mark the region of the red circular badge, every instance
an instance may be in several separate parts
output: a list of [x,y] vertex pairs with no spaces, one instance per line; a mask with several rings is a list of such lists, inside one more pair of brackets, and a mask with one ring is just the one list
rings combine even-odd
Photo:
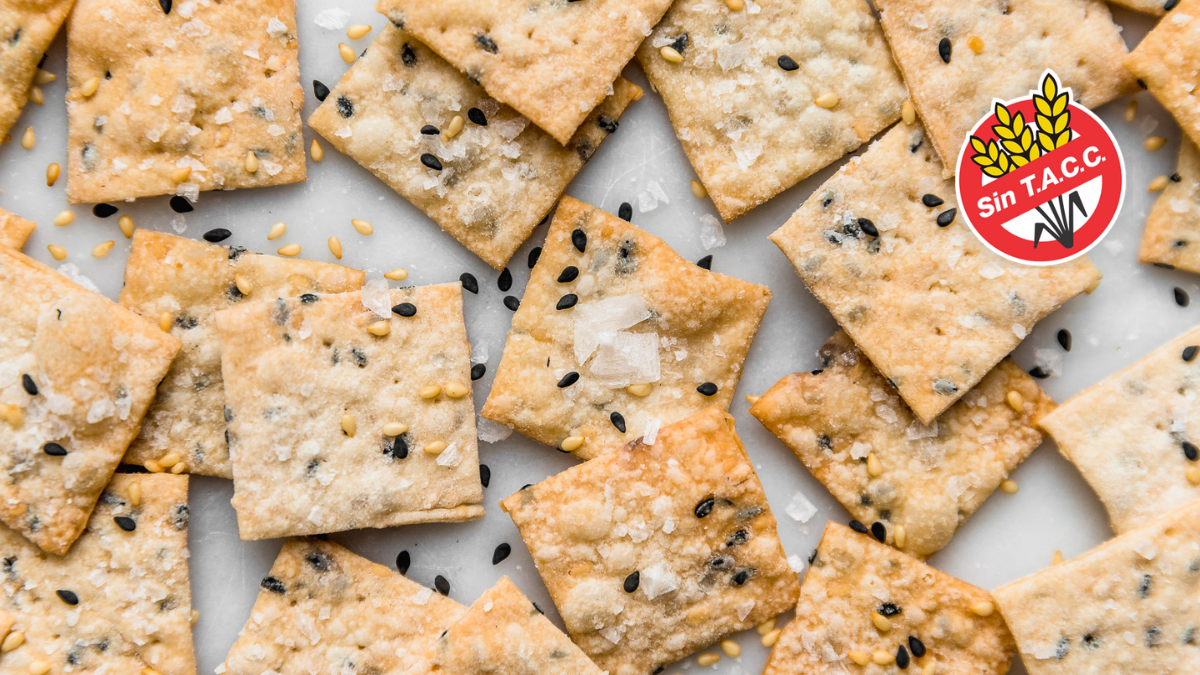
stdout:
[[1086,253],[1111,229],[1122,207],[1125,185],[1125,167],[1119,147],[1106,125],[1087,108],[1074,104],[1071,89],[1062,89],[1054,73],[1046,70],[1039,90],[1024,98],[994,103],[992,112],[976,123],[957,160],[956,189],[961,212],[972,231],[986,246],[1007,259],[1024,264],[1043,266],[1069,261]]

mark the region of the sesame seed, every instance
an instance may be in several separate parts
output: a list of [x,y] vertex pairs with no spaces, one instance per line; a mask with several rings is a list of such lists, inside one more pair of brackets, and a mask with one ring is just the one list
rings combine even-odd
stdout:
[[623,588],[626,593],[632,593],[636,591],[640,583],[640,572],[636,570],[628,575],[623,582]]
[[244,163],[244,168],[247,173],[253,174],[257,172],[259,166],[259,162],[256,154],[252,151],[248,151]]
[[565,267],[557,278],[557,283],[568,283],[575,280],[578,276],[579,272],[578,268],[574,266]]
[[460,115],[456,115],[451,120],[447,127],[445,134],[444,134],[447,139],[451,139],[458,135],[462,130],[465,124],[463,117]]
[[19,428],[23,423],[23,414],[20,408],[14,404],[10,404],[8,407],[6,417],[10,425],[15,428]]
[[343,250],[342,244],[337,237],[331,236],[328,240],[328,246],[331,252],[335,257],[335,258],[340,260],[342,258]]
[[708,497],[697,504],[694,508],[694,515],[698,518],[702,519],[710,515],[715,505],[715,499],[712,497]]
[[139,505],[141,500],[141,492],[140,483],[134,482],[129,485],[127,498],[130,504],[135,507]]
[[1190,461],[1196,462],[1200,458],[1200,449],[1198,449],[1196,445],[1188,441],[1183,441],[1181,444],[1182,449],[1186,458]]
[[873,221],[865,218],[858,218],[857,221],[858,227],[866,234],[873,237],[878,237],[879,235],[878,230]]
[[235,274],[235,285],[240,293],[244,296],[250,295],[252,291],[252,285],[245,277],[240,274]]
[[512,274],[506,266],[499,276],[497,282],[498,289],[502,292],[506,292],[511,288],[513,281]]
[[856,519],[850,520],[849,526],[852,530],[861,534],[868,534],[869,532],[868,528],[862,523]]
[[464,289],[474,294],[478,294],[479,290],[479,284],[475,276],[465,271],[460,277],[460,281]]
[[58,163],[52,163],[48,165],[46,172],[46,186],[53,186],[59,177],[62,169]]
[[1005,479],[1000,485],[1001,490],[1007,494],[1016,494],[1019,490],[1019,486],[1017,482],[1011,479]]
[[338,50],[341,57],[345,63],[350,64],[356,60],[356,55],[353,49],[352,49],[347,45],[343,43],[338,43]]
[[511,553],[511,546],[507,543],[500,543],[494,551],[491,564],[496,565],[508,558]]
[[[147,667],[141,669],[140,675],[162,675],[157,671]],[[199,612],[196,610],[192,610],[192,615],[190,619],[190,624],[194,626],[199,617]]]
[[910,657],[908,651],[905,646],[900,645],[895,656],[895,661],[898,668],[902,670],[907,669],[910,664]]
[[206,241],[212,243],[218,243],[227,239],[233,234],[230,230],[223,228],[216,228],[206,231],[201,237]]
[[542,247],[538,246],[530,250],[527,260],[527,264],[530,269],[534,268],[540,258],[542,251]]
[[329,94],[330,90],[327,85],[318,80],[314,79],[312,83],[313,87],[314,95],[319,102],[325,101]]
[[64,210],[55,216],[52,222],[56,226],[62,227],[71,224],[75,218],[75,214],[69,210]]
[[867,467],[869,475],[873,477],[879,477],[883,472],[883,465],[874,452],[870,452],[867,459]]
[[420,158],[421,163],[428,168],[437,171],[443,171],[443,164],[435,155],[428,153],[423,153]]
[[408,431],[409,427],[402,423],[396,422],[392,422],[384,425],[382,432],[385,436],[395,437],[403,434]]
[[170,312],[165,311],[160,314],[159,321],[159,327],[164,332],[169,332],[172,324],[172,318]]
[[513,296],[509,295],[504,297],[503,304],[509,309],[514,312],[518,310],[520,305],[520,300]]
[[972,605],[971,610],[973,613],[981,617],[988,617],[994,612],[995,608],[993,603],[989,601],[982,601]]
[[952,50],[952,42],[947,38],[943,38],[939,41],[938,48],[938,53],[943,62],[948,64],[951,60]]
[[866,666],[870,661],[870,656],[865,652],[857,650],[853,650],[848,653],[848,657],[856,664],[860,666]]
[[699,199],[705,199],[708,195],[707,190],[703,184],[698,181],[693,179],[690,184],[694,196]]
[[831,109],[837,106],[840,101],[839,97],[836,93],[828,92],[819,96],[815,101],[816,105],[822,108]]
[[284,256],[291,257],[298,255],[301,251],[301,245],[293,243],[278,249],[277,253]]
[[390,332],[390,322],[387,320],[380,320],[372,323],[367,327],[368,332],[376,336],[381,337],[387,336]]
[[174,169],[169,175],[172,181],[177,184],[184,182],[189,178],[192,172],[192,167],[182,167]]
[[922,671],[922,675],[935,675],[937,668],[937,664],[933,661],[926,663]]
[[622,414],[614,411],[610,415],[610,421],[617,430],[623,434],[626,433],[626,424]]
[[448,580],[440,574],[435,577],[435,588],[437,592],[444,596],[448,596],[450,589],[450,584]]
[[1145,141],[1145,150],[1152,152],[1159,150],[1166,144],[1167,140],[1166,138],[1159,136],[1150,136]]
[[21,631],[17,631],[8,634],[0,645],[0,652],[6,653],[14,650],[24,644],[25,638],[25,633]]
[[66,456],[68,453],[64,446],[55,442],[48,442],[43,447],[43,451],[46,455],[58,457]]
[[177,475],[183,473],[187,468],[185,463],[181,462],[176,464],[170,469],[170,473]]
[[900,525],[896,525],[894,528],[894,542],[896,547],[903,548],[906,541],[906,532],[904,527]]
[[1072,335],[1068,329],[1060,329],[1056,334],[1056,339],[1059,344],[1065,351],[1070,352],[1073,344]]
[[68,253],[66,249],[60,246],[51,244],[46,247],[53,258],[58,261],[62,261],[67,257]]
[[[697,664],[702,667],[706,667],[715,665],[722,658],[717,654],[708,653],[700,655],[697,659]],[[666,46],[664,49],[668,49]]]
[[465,385],[455,382],[444,385],[444,390],[447,396],[453,399],[462,398],[468,394],[470,390]]
[[169,200],[169,205],[172,210],[177,213],[189,213],[195,210],[192,205],[184,196],[176,195]]
[[33,127],[29,126],[24,133],[21,140],[21,146],[27,150],[31,150],[35,147],[36,137]]
[[108,254],[116,243],[111,240],[95,245],[92,251],[92,256],[95,258],[101,258]]
[[653,386],[648,383],[640,383],[629,385],[626,389],[626,391],[631,394],[639,397],[643,397],[647,396],[651,393]]
[[1189,345],[1182,350],[1182,359],[1186,362],[1192,362],[1196,357],[1198,352],[1200,352],[1200,347],[1193,345]]
[[468,110],[467,118],[473,123],[480,126],[488,126],[488,121],[485,115],[481,109],[473,107]]
[[871,659],[878,665],[890,665],[894,660],[894,656],[890,653],[879,650],[874,652]]
[[1187,469],[1185,473],[1187,480],[1193,485],[1200,485],[1200,467],[1192,466]]
[[557,383],[557,388],[566,388],[576,383],[580,377],[578,372],[572,371],[563,376]]
[[907,126],[916,122],[916,111],[914,106],[910,100],[905,100],[902,105],[901,112],[902,119]]
[[57,77],[54,73],[38,68],[35,74],[34,82],[37,84],[47,84],[56,81]]
[[1138,110],[1138,103],[1136,99],[1135,100],[1131,100],[1125,112],[1124,117],[1126,122],[1133,122],[1136,118]]
[[761,642],[762,645],[769,648],[774,646],[778,640],[782,632],[782,629],[776,629],[771,631],[762,637]]
[[881,522],[877,521],[872,524],[870,529],[872,536],[882,543],[886,543],[887,533],[886,526]]
[[22,388],[31,396],[36,396],[39,390],[32,376],[28,374],[22,374]]
[[283,222],[276,222],[270,229],[267,238],[271,240],[277,239],[285,234],[287,230],[287,225]]
[[470,377],[472,381],[476,381],[482,378],[486,373],[486,365],[481,363],[472,365],[470,372]]
[[982,53],[984,46],[983,40],[978,36],[971,36],[968,40],[968,47],[976,53]]
[[711,382],[704,382],[696,388],[697,392],[705,396],[712,396],[716,394],[718,390],[717,385]]
[[878,631],[887,633],[892,627],[890,620],[877,612],[872,612],[871,616],[872,622]]
[[143,465],[149,472],[154,473],[162,473],[163,471],[162,467],[158,465],[157,461],[151,460],[146,460]]
[[394,280],[401,281],[407,279],[408,273],[406,269],[402,268],[396,268],[384,274],[384,277],[390,280]]
[[1161,191],[1167,187],[1169,183],[1169,178],[1165,175],[1159,175],[1150,182],[1148,186],[1148,192],[1156,192]]
[[1190,295],[1183,289],[1176,286],[1173,290],[1174,300],[1177,305],[1181,307],[1188,307],[1190,304]]
[[571,237],[573,245],[580,253],[584,253],[586,251],[587,241],[587,234],[581,229],[576,229],[572,231]]
[[343,431],[347,436],[352,437],[355,435],[356,429],[356,421],[353,415],[346,413],[341,416],[341,427]]
[[583,436],[575,435],[562,440],[561,447],[565,452],[573,452],[579,449],[585,440]]
[[51,664],[43,660],[35,660],[30,662],[28,668],[30,675],[45,675],[51,670]]
[[83,82],[79,89],[79,93],[84,97],[92,97],[97,91],[100,83],[100,79],[98,76],[94,76]]
[[79,601],[77,594],[69,590],[57,590],[56,595],[65,603],[72,606],[78,605]]
[[324,157],[324,152],[322,147],[316,139],[314,139],[311,144],[310,151],[312,158],[316,162],[321,162]]
[[1045,379],[1049,377],[1049,373],[1040,366],[1036,366],[1028,372],[1031,376],[1037,379]]
[[136,521],[129,517],[125,516],[117,516],[113,518],[115,522],[123,531],[130,532],[136,530]]
[[669,45],[662,47],[660,51],[662,58],[669,62],[674,63],[682,62],[683,58],[681,54],[676,49]]
[[1164,10],[1169,11],[1175,8],[1179,4],[1179,0],[1167,0],[1164,5]]
[[425,135],[437,135],[441,132],[436,126],[427,124],[421,127],[420,134]]
[[352,40],[357,40],[366,36],[372,29],[371,25],[361,24],[356,24],[350,26],[347,30],[347,37]]
[[441,393],[442,389],[440,385],[428,385],[421,388],[418,393],[421,399],[430,400],[438,397]]
[[728,656],[732,658],[738,658],[741,654],[741,648],[738,643],[728,639],[721,641],[720,644],[723,652]]
[[392,312],[402,317],[413,317],[417,312],[417,308],[413,303],[403,302],[392,307]]
[[368,221],[357,219],[352,219],[351,223],[354,229],[360,234],[367,237],[373,233],[373,225]]
[[447,448],[447,444],[444,441],[438,440],[425,445],[422,450],[429,454],[436,455],[442,453]]
[[726,6],[732,11],[741,11],[744,7],[744,0],[725,0]]
[[936,219],[936,222],[939,227],[947,227],[955,220],[957,209],[955,208],[951,208],[939,214]]
[[750,395],[746,395],[745,400],[752,406],[756,404],[760,400],[761,396]]
[[485,464],[480,464],[480,478],[482,487],[486,488],[489,486],[491,474],[490,468]]
[[411,557],[408,551],[403,550],[396,556],[396,565],[398,572],[402,575],[406,575],[411,565]]
[[908,644],[913,656],[920,658],[924,657],[926,653],[926,648],[923,642],[915,636],[908,636]]
[[703,257],[696,262],[696,265],[701,268],[707,270],[711,270],[713,258],[711,254]]
[[561,310],[573,308],[578,303],[578,296],[574,294],[566,294],[560,298],[556,305],[556,310]]
[[127,238],[131,238],[134,228],[134,221],[131,216],[125,215],[119,219],[118,224],[119,228],[124,236]]
[[926,194],[922,196],[921,200],[924,205],[931,208],[939,206],[943,204],[944,200],[933,194]]
[[777,618],[771,618],[757,625],[756,631],[760,636],[765,635],[775,629]]

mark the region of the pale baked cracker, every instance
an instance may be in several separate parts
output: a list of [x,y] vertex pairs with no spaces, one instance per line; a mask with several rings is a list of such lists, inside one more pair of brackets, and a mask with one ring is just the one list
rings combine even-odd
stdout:
[[1200,0],[1181,0],[1175,8],[1156,25],[1124,59],[1124,64],[1173,116],[1193,143],[1200,143],[1200,104],[1196,100],[1195,90],[1200,80]]
[[[1134,90],[1134,77],[1120,64],[1127,51],[1106,3],[1096,0],[879,0],[882,26],[916,109],[928,130],[948,177],[955,173],[959,152],[972,127],[989,111],[995,98],[1004,101],[1028,95],[1047,68],[1055,71],[1063,86],[1072,88],[1072,100],[1091,109]],[[951,40],[951,60],[945,64],[938,51],[942,38]],[[982,50],[976,53],[968,44],[973,36],[982,39]]]
[[[1195,353],[1200,347],[1200,328],[1195,328],[1150,353],[1137,362],[1078,393],[1040,421],[1041,426],[1054,438],[1060,451],[1075,464],[1107,509],[1114,531],[1123,534],[1176,507],[1200,499],[1200,484],[1191,484],[1186,475],[1189,468],[1200,468],[1200,462],[1188,460],[1182,443],[1200,444],[1200,360]],[[1187,349],[1193,360],[1185,360]]]
[[450,675],[526,675],[532,673],[543,675],[602,675],[602,671],[563,633],[506,577],[502,578],[469,608],[464,616],[442,633],[430,649],[423,664],[410,672],[417,675],[439,673]]
[[[676,132],[691,163],[724,221],[744,214],[861,145],[899,118],[906,91],[869,4],[861,0],[783,0],[732,11],[723,0],[676,2],[638,51],[638,58],[655,90],[662,95]],[[678,42],[686,34],[682,63],[672,63],[661,57],[660,47]],[[840,100],[831,110],[815,104],[815,100],[832,93]],[[786,72],[777,64],[781,55],[791,57],[799,69]]]
[[467,610],[456,602],[414,582],[388,568],[370,562],[333,543],[314,539],[291,539],[286,542],[263,584],[250,616],[223,664],[226,675],[261,675],[268,672],[290,675],[336,672],[399,674],[413,666],[438,636]]
[[[242,540],[382,527],[423,522],[456,522],[483,516],[473,400],[470,391],[470,350],[464,324],[460,283],[382,291],[378,295],[384,311],[407,302],[416,306],[415,316],[378,316],[363,305],[362,299],[375,293],[371,284],[361,292],[255,302],[214,314],[219,335],[235,493],[232,500]],[[399,437],[384,436],[383,427],[396,421],[410,428]],[[390,334],[379,338],[366,328],[381,320],[390,323]],[[418,393],[430,385],[444,388],[435,399],[423,399]],[[453,399],[444,389],[450,384],[466,388],[466,395]],[[434,441],[447,444],[438,456],[423,449]],[[343,415],[354,418],[354,435],[344,432]]]
[[583,2],[556,0],[442,0],[434,3],[423,0],[379,0],[375,8],[399,27],[411,33],[485,89],[493,98],[512,107],[565,146],[592,111],[609,95],[615,81],[640,44],[671,4],[672,0],[587,0]]
[[[152,0],[78,0],[68,22],[68,197],[72,203],[112,201],[175,193],[195,201],[199,192],[302,182],[306,176],[306,157],[300,117],[303,95],[299,82],[298,49],[294,0],[233,1],[196,3],[175,1],[169,15]],[[85,97],[80,89],[92,78],[100,78],[95,95]],[[188,180],[177,184],[170,175],[178,168],[192,168]],[[257,172],[245,169],[249,152],[257,155]]]
[[[946,227],[938,227],[937,216],[957,207],[953,182],[942,179],[942,168],[920,125],[894,127],[861,156],[847,163],[806,201],[787,223],[769,237],[784,251],[805,283],[874,364],[892,383],[922,421],[927,424],[976,384],[1033,329],[1035,323],[1069,299],[1098,285],[1101,274],[1086,257],[1051,267],[1032,267],[1010,262],[987,250],[959,216]],[[928,193],[945,201],[940,207],[925,207],[921,199]],[[858,219],[872,222],[880,237],[864,234]]]
[[[597,106],[565,147],[507,106],[500,105],[443,59],[403,31],[387,24],[377,39],[355,63],[309,120],[309,125],[342,152],[362,164],[492,266],[500,270],[551,209],[568,184],[616,126],[627,104],[643,95],[640,88],[620,77],[613,84],[614,92]],[[425,152],[437,156],[444,169],[438,172],[423,165],[420,158]],[[464,120],[463,130],[450,140],[444,134],[456,115]],[[468,120],[468,111],[474,107],[484,113],[489,124],[483,127]],[[443,132],[437,135],[421,134],[427,124]]]
[[1157,198],[1148,216],[1138,257],[1140,262],[1151,263],[1161,266],[1200,273],[1200,155],[1195,144],[1185,136],[1181,139],[1176,172],[1166,187]]
[[[788,375],[766,392],[749,411],[781,439],[856,519],[868,525],[881,521],[887,529],[887,542],[916,557],[926,558],[946,545],[960,525],[975,512],[997,487],[1044,440],[1035,420],[1054,409],[1054,402],[1011,359],[1004,359],[967,394],[927,426],[923,425],[844,332],[839,332],[820,349],[821,370]],[[866,467],[870,452],[882,463],[883,473],[873,478]],[[1007,400],[1015,391],[1020,412]]]
[[[1004,675],[1017,649],[998,612],[985,617],[972,611],[977,604],[992,601],[988,593],[837,523],[829,522],[803,581],[795,618],[785,626],[765,666],[764,675],[799,673],[807,675],[841,675],[848,672],[875,675],[901,672],[920,673],[933,662],[935,674]],[[915,637],[925,646],[925,657],[915,659],[910,650],[908,671],[897,670],[897,664],[858,666],[850,657],[852,651],[871,657],[878,652],[895,656],[901,646],[909,650],[909,636]],[[872,613],[886,616],[892,627],[886,633],[873,625]]]
[[[610,675],[647,675],[733,633],[748,628],[791,608],[799,592],[796,575],[789,566],[776,530],[776,521],[748,456],[733,429],[733,419],[714,405],[689,418],[664,427],[651,446],[637,440],[520,491],[501,502],[517,526],[574,642]],[[640,580],[631,594],[623,586],[634,571]]]
[[4,245],[19,251],[24,245],[28,238],[36,228],[37,224],[4,210],[0,208],[0,245]]
[[1200,501],[1179,509],[1109,541],[1079,557],[1053,566],[993,591],[998,605],[1020,648],[1026,667],[1031,675],[1183,675],[1200,672],[1200,536]]
[[[134,232],[119,303],[157,324],[164,313],[170,314],[170,333],[185,345],[165,377],[136,437],[122,461],[137,466],[171,453],[180,454],[190,473],[232,478],[232,470],[225,440],[224,399],[219,342],[212,316],[217,311],[255,300],[349,291],[361,288],[365,273],[337,265],[251,253],[240,247],[226,247],[141,229]],[[240,275],[250,286],[248,297],[238,290],[235,275]]]
[[[570,436],[586,439],[575,454],[587,460],[610,448],[641,437],[649,426],[670,424],[715,404],[727,411],[741,374],[741,368],[770,298],[768,288],[708,271],[683,259],[663,241],[597,208],[565,196],[558,206],[545,243],[513,321],[495,380],[481,414],[546,444],[558,446]],[[639,297],[652,317],[623,330],[629,333],[658,335],[659,377],[648,396],[637,396],[622,387],[609,387],[617,379],[600,379],[594,369],[601,359],[599,346],[581,367],[575,352],[575,315],[585,306],[627,295]],[[579,305],[570,309],[555,309],[562,298],[569,294],[577,296]],[[562,283],[556,281],[568,266],[580,270],[577,279]],[[556,385],[571,371],[581,374],[577,383],[563,389]],[[571,242],[577,228],[588,238],[582,253]],[[696,390],[706,382],[717,385],[716,395],[706,396]],[[611,422],[613,413],[621,415],[627,428],[624,434]]]
[[[8,420],[0,429],[0,520],[49,552],[64,555],[86,525],[96,501],[135,434],[157,386],[180,347],[180,342],[121,306],[73,282],[53,270],[9,248],[0,246],[0,370],[0,407],[8,410]],[[52,441],[67,450],[66,456],[48,456],[43,448]],[[25,387],[23,375],[30,375],[39,392],[32,396]]]
[[29,91],[39,65],[71,8],[74,0],[3,0],[0,4],[0,138],[7,134],[18,118],[28,99]]
[[[116,474],[100,499],[84,532],[64,557],[42,552],[13,530],[0,527],[0,556],[3,560],[1,610],[16,619],[11,630],[25,634],[22,646],[0,654],[0,674],[28,675],[34,662],[41,661],[50,666],[49,675],[77,672],[137,674],[148,668],[162,675],[196,675],[191,628],[191,595],[189,583],[187,539],[189,516],[187,504],[188,480],[187,476]],[[70,606],[56,591],[72,592],[79,603]],[[131,519],[136,528],[126,532],[114,519]],[[131,491],[138,495],[135,506]]]

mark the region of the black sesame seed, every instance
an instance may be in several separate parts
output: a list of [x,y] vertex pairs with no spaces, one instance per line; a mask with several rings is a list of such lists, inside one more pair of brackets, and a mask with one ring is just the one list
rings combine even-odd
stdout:
[[632,205],[628,202],[622,202],[618,209],[618,217],[627,222],[631,222],[632,216]]
[[1181,445],[1186,458],[1190,461],[1197,461],[1200,457],[1200,449],[1194,444],[1188,441],[1183,441]]
[[354,113],[354,106],[351,100],[343,95],[337,98],[336,103],[336,107],[339,114],[344,118],[350,118]]
[[713,258],[711,254],[703,257],[697,261],[696,265],[701,268],[707,270],[711,270]]
[[907,649],[902,645],[900,645],[897,650],[895,661],[898,668],[902,670],[907,669],[910,664],[910,657]]
[[1184,348],[1181,355],[1185,362],[1192,362],[1196,357],[1199,350],[1200,352],[1200,347],[1195,345],[1191,345]]
[[68,454],[66,449],[58,443],[52,442],[48,442],[43,447],[43,451],[46,455],[58,457],[65,456]]
[[741,586],[745,584],[754,573],[754,569],[743,569],[734,574],[732,578],[732,583],[737,586]]
[[421,163],[428,168],[437,171],[442,171],[444,167],[441,161],[434,155],[430,153],[423,153],[420,158]]
[[475,40],[476,44],[482,49],[490,53],[495,54],[498,52],[498,48],[495,42],[487,35],[476,35]]
[[881,522],[877,521],[872,524],[870,529],[872,536],[881,542],[886,542],[887,533],[886,526]]
[[566,388],[576,383],[580,377],[578,372],[572,371],[563,376],[557,383],[557,388]]
[[415,315],[417,311],[417,309],[415,305],[411,303],[401,303],[392,307],[392,312],[403,317],[411,317]]
[[557,283],[568,283],[575,280],[578,276],[579,272],[578,268],[574,266],[565,267],[557,278]]
[[787,55],[782,55],[778,57],[777,62],[778,66],[785,71],[791,72],[797,70],[799,67],[798,63],[791,57]]
[[173,0],[159,0],[160,7],[165,14],[169,15],[172,9]]
[[857,221],[858,227],[866,234],[873,237],[878,237],[879,235],[878,230],[873,221],[865,218],[859,218]]
[[944,200],[933,194],[926,194],[922,196],[921,200],[924,205],[931,208],[939,206],[943,204]]
[[77,594],[69,590],[57,590],[56,595],[65,603],[72,606],[78,605],[79,601]]
[[862,523],[855,519],[850,521],[849,525],[852,530],[861,534],[868,534],[869,532],[868,528]]
[[402,575],[406,575],[411,565],[411,556],[407,550],[403,550],[396,556],[396,565],[398,572]]
[[421,127],[420,131],[421,135],[434,136],[439,135],[440,131],[437,126],[431,125],[425,125]]
[[1058,343],[1065,351],[1070,352],[1072,347],[1073,341],[1072,335],[1068,329],[1060,329],[1056,334],[1056,338]]
[[504,297],[503,304],[509,309],[514,312],[518,310],[520,305],[520,300],[513,296],[509,295]]
[[605,115],[599,115],[597,119],[597,125],[607,133],[613,133],[619,128],[619,122]]
[[1029,371],[1028,371],[1030,375],[1037,379],[1044,379],[1048,378],[1050,374],[1040,366],[1036,366]]
[[936,222],[939,227],[948,227],[955,219],[957,211],[955,207],[939,213],[936,219]]
[[316,302],[319,300],[319,296],[311,293],[302,294],[299,298],[302,304],[311,304]]
[[682,55],[684,52],[690,41],[689,35],[687,33],[683,33],[676,38],[671,44],[672,48]]
[[560,298],[556,305],[556,310],[562,310],[574,307],[578,301],[577,295],[573,294],[566,294]]
[[507,543],[501,543],[496,548],[493,554],[492,560],[492,564],[496,565],[508,558],[511,553],[511,546]]
[[908,644],[913,656],[920,658],[924,657],[926,652],[925,646],[921,640],[915,636],[908,636]]
[[414,50],[411,48],[410,44],[406,42],[402,48],[401,55],[403,64],[407,67],[413,67],[417,61],[417,57]]
[[1183,289],[1176,286],[1173,290],[1174,300],[1179,307],[1188,307],[1190,304],[1190,295]]
[[260,584],[261,588],[274,593],[282,595],[286,593],[286,587],[282,581],[272,576],[268,576],[263,578]]
[[542,251],[542,247],[535,247],[529,252],[528,257],[527,264],[530,269],[534,268],[540,258]]
[[1139,598],[1146,598],[1151,594],[1152,588],[1152,576],[1146,573],[1139,582],[1138,591]]
[[476,381],[482,378],[486,373],[486,365],[482,363],[472,365],[470,372],[471,381]]
[[1144,80],[1140,78],[1139,78],[1135,80],[1137,84],[1141,89],[1146,90],[1147,86]]
[[473,123],[480,126],[488,126],[488,121],[482,110],[478,108],[473,107],[468,110],[468,119]]
[[623,588],[626,593],[633,593],[638,589],[640,582],[640,572],[636,570],[628,575],[623,582]]
[[448,596],[450,589],[450,583],[443,575],[437,575],[434,581],[434,585],[437,592],[444,596]]
[[215,228],[208,231],[203,234],[203,239],[211,243],[217,243],[229,238],[232,234],[230,230],[223,228]]
[[1167,0],[1164,5],[1164,10],[1169,11],[1175,8],[1178,4],[1180,0]]
[[710,515],[715,505],[715,498],[711,497],[708,497],[697,504],[694,508],[694,515],[698,518],[704,518]]
[[490,485],[491,472],[489,467],[485,464],[480,464],[480,476],[482,487],[486,488]]
[[136,521],[130,517],[124,516],[117,516],[113,518],[115,522],[123,531],[130,532],[135,530],[137,526]]
[[312,83],[314,95],[319,102],[324,102],[330,93],[330,90],[327,85],[318,80],[314,79]]
[[744,544],[749,538],[749,533],[743,529],[739,529],[726,541],[726,547],[735,547]]
[[94,216],[102,219],[110,217],[118,212],[119,208],[107,203],[99,203],[93,206],[92,212]]
[[572,242],[575,248],[581,253],[586,252],[587,240],[587,234],[581,229],[574,229],[571,235]]
[[479,290],[478,282],[475,276],[468,272],[464,272],[460,277],[460,281],[464,289],[474,294],[478,294]]
[[695,388],[699,393],[705,396],[712,396],[716,394],[718,390],[717,385],[711,382],[706,382]]
[[36,396],[39,390],[33,378],[28,374],[22,374],[22,385],[27,394],[31,396]]
[[182,196],[176,195],[169,200],[169,206],[174,212],[182,214],[194,211],[194,208],[188,200]]
[[885,617],[892,617],[902,613],[902,609],[896,604],[889,602],[885,602],[880,605],[878,612]]
[[1179,173],[1174,173],[1169,176],[1170,182],[1180,183],[1182,179]]
[[614,427],[623,434],[626,433],[626,425],[625,420],[622,414],[614,411],[610,415],[610,420]]
[[509,269],[505,267],[499,276],[497,282],[498,287],[501,292],[507,292],[511,287],[513,282],[512,275]]
[[938,53],[943,62],[948,64],[951,60],[952,48],[952,44],[949,38],[942,38],[938,45]]

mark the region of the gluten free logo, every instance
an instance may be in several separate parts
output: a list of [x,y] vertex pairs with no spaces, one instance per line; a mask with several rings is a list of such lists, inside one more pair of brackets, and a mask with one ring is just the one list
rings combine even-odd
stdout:
[[1056,75],[1048,69],[1042,76],[1040,86],[1028,96],[1005,102],[995,100],[992,111],[977,123],[960,152],[957,164],[956,190],[964,218],[977,237],[992,250],[1011,261],[1038,266],[1052,265],[1078,258],[1096,245],[1115,223],[1123,202],[1125,183],[1124,159],[1109,129],[1091,111],[1074,103],[1071,89],[1062,87]]

